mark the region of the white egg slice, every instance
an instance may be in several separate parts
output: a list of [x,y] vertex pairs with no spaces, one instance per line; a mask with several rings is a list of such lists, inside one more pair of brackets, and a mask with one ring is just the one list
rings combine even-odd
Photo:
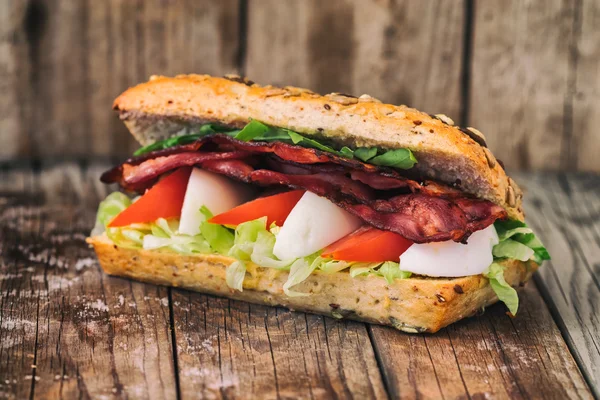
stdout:
[[410,247],[400,257],[400,269],[421,275],[436,277],[460,277],[480,274],[493,263],[492,247],[499,242],[497,234],[493,224],[486,228],[473,233],[469,238],[466,244],[457,243],[453,241],[437,242],[422,244],[414,244]]
[[310,192],[306,192],[292,210],[277,235],[273,252],[279,259],[284,260],[298,258],[310,255],[349,234],[362,225],[361,220],[324,198]]
[[251,199],[253,191],[250,186],[232,180],[226,177],[197,168],[194,168],[190,176],[182,208],[179,229],[180,233],[191,235],[195,235],[200,233],[200,225],[204,218],[199,210],[204,205],[215,215],[225,212]]

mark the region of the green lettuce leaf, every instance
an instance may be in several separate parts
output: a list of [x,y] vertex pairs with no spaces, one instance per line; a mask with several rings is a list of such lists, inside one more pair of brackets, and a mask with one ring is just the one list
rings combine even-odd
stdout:
[[500,264],[494,263],[482,274],[489,279],[490,285],[500,301],[504,302],[512,314],[515,316],[518,310],[519,300],[516,290],[505,281],[504,274],[504,269]]
[[399,263],[389,261],[382,264],[377,271],[377,273],[385,278],[388,284],[392,284],[395,279],[405,279],[410,277],[412,273],[405,271],[401,271]]
[[121,193],[116,192],[108,196],[100,205],[97,217],[97,227],[105,231],[109,238],[119,247],[150,250],[163,249],[187,255],[220,253],[234,257],[237,261],[227,268],[226,279],[229,286],[241,291],[248,261],[264,267],[289,271],[289,276],[283,287],[285,293],[290,296],[304,296],[309,294],[296,292],[291,289],[305,280],[316,270],[326,273],[333,273],[349,269],[351,277],[370,274],[385,278],[390,284],[395,279],[401,279],[411,276],[408,272],[400,271],[399,264],[394,262],[378,263],[364,263],[340,261],[322,258],[318,253],[298,259],[280,260],[273,253],[277,233],[280,228],[274,225],[267,228],[267,218],[264,217],[238,225],[233,234],[227,227],[207,222],[213,215],[205,206],[199,209],[205,220],[200,224],[200,234],[193,236],[179,233],[179,221],[172,219],[167,220],[160,218],[153,223],[143,224],[134,224],[124,227],[106,229],[106,225],[118,214],[133,202]]
[[356,263],[351,266],[349,271],[350,277],[354,278],[358,276],[365,276],[371,274],[377,274],[377,273],[372,266],[374,264],[362,263]]
[[311,255],[297,260],[291,265],[289,275],[287,280],[283,286],[283,290],[286,295],[290,297],[296,297],[307,296],[310,294],[306,293],[293,291],[290,288],[306,280],[323,260],[322,258],[316,257],[311,260]]
[[246,222],[238,225],[235,230],[234,243],[228,254],[229,255],[239,260],[246,261],[250,261],[259,232],[263,232],[266,231],[266,225],[267,217],[263,217],[258,219]]
[[525,246],[533,251],[529,258],[539,264],[546,260],[551,260],[549,253],[540,240],[526,224],[520,221],[512,220],[496,221],[494,226],[498,234],[500,243],[494,247],[493,253],[496,258],[510,258],[519,259],[522,261],[527,261],[522,259],[528,252],[521,246],[515,244],[515,242]]
[[258,232],[256,242],[255,241],[251,257],[251,261],[260,266],[278,269],[289,269],[289,266],[295,261],[294,259],[288,260],[280,260],[273,254],[273,250],[276,238],[274,234],[266,230]]
[[246,266],[245,262],[241,261],[235,261],[227,267],[226,272],[226,282],[229,287],[239,291],[243,291],[243,281],[245,276],[246,270]]
[[201,235],[192,236],[178,233],[179,222],[175,220],[166,220],[160,217],[155,223],[151,225],[151,233],[143,235],[143,247],[145,250],[164,249],[166,248],[170,250],[184,255],[201,254],[211,254],[213,250],[207,240]]
[[91,236],[101,235],[105,231],[106,227],[110,221],[126,208],[130,206],[132,202],[130,198],[121,192],[112,192],[104,200],[100,202],[96,217],[95,225],[91,233]]
[[507,239],[494,246],[493,251],[493,256],[497,258],[509,258],[519,260],[524,262],[530,260],[534,255],[534,250],[527,246],[514,240]]
[[234,243],[234,235],[230,230],[219,224],[213,224],[207,221],[214,216],[206,206],[202,206],[200,210],[201,214],[204,216],[205,220],[201,223],[200,228],[201,235],[206,239],[212,249],[220,254],[227,255]]
[[328,260],[324,259],[318,267],[320,271],[327,273],[335,273],[346,269],[350,267],[351,263],[346,261]]

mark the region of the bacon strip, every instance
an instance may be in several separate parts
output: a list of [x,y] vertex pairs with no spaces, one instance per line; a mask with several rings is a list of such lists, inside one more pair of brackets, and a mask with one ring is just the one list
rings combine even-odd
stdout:
[[[245,182],[263,186],[279,185],[308,190],[324,197],[357,216],[370,225],[397,233],[416,243],[451,240],[465,242],[472,232],[483,229],[498,219],[506,218],[506,212],[500,207],[488,201],[469,198],[459,190],[434,182],[418,182],[401,176],[396,171],[342,158],[331,154],[278,142],[270,143],[241,142],[225,136],[211,136],[189,145],[180,146],[182,151],[157,152],[156,157],[134,158],[102,175],[102,181],[108,183],[117,182],[126,189],[140,191],[152,185],[159,175],[182,166],[197,165],[205,169]],[[215,151],[193,151],[205,147],[209,142]]]

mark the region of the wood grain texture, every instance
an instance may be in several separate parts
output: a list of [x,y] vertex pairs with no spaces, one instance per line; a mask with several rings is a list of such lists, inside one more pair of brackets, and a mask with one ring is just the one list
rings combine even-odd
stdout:
[[550,176],[539,174],[521,174],[517,178],[527,192],[524,198],[528,222],[536,231],[550,252],[553,259],[540,270],[538,277],[538,283],[575,357],[583,367],[584,374],[595,389],[596,396],[600,396],[600,288],[600,177],[592,175],[566,175]]
[[569,169],[576,169],[582,171],[600,171],[600,160],[598,156],[598,150],[600,146],[600,135],[597,130],[600,125],[600,2],[592,0],[580,0],[578,4],[574,23],[575,35],[575,44],[572,48],[571,54],[573,74],[571,94],[572,98],[573,118],[572,138],[568,143],[570,161]]
[[409,105],[435,113],[444,113],[458,120],[460,112],[460,82],[464,21],[463,8],[453,3],[436,0],[419,1],[345,0],[330,2],[314,0],[298,2],[273,0],[250,0],[248,7],[248,28],[246,74],[258,82],[307,87],[322,93],[341,92],[358,95],[368,93],[386,102]]
[[225,398],[239,399],[248,398],[277,399],[316,398],[363,398],[382,399],[387,397],[365,325],[357,322],[338,322],[328,318],[207,296],[174,289],[173,295],[174,315],[182,397]]
[[540,2],[515,0],[506,1],[502,3],[476,0],[474,10],[472,58],[471,63],[469,125],[477,127],[487,136],[489,146],[497,157],[513,169],[555,169],[567,168],[572,165],[569,147],[576,136],[582,133],[573,131],[572,116],[572,70],[571,51],[575,39],[574,24],[578,2],[558,0]]
[[106,189],[95,185],[99,168],[81,171],[74,163],[45,169],[40,173],[32,173],[31,169],[3,172],[1,178],[2,201],[0,219],[2,248],[0,338],[0,397],[17,398],[97,398],[103,396],[139,398],[168,398],[176,395],[175,374],[170,342],[169,310],[166,289],[109,277],[102,273],[91,251],[84,241],[94,217],[94,209],[98,200],[106,194]]
[[392,330],[378,326],[370,326],[374,341],[392,397],[433,399],[476,398],[511,399],[529,398],[592,399],[589,390],[534,284],[530,283],[521,292],[521,303],[517,318],[512,319],[506,315],[504,306],[498,305],[489,308],[484,315],[461,321],[435,334],[419,336],[398,335]]
[[91,155],[127,157],[137,146],[111,109],[112,100],[126,88],[145,80],[152,74],[207,73],[220,75],[237,71],[238,33],[238,0],[211,1],[207,0],[146,1],[136,0],[82,1],[62,0],[9,0],[0,4],[0,89],[4,90],[0,103],[0,158],[9,159],[28,157],[41,158],[75,157],[85,158]]

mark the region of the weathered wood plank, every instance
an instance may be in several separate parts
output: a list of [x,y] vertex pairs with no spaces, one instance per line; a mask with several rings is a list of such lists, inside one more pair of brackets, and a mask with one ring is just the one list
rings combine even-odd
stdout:
[[477,1],[475,3],[472,59],[471,64],[469,125],[477,127],[486,135],[490,147],[498,157],[513,169],[556,169],[569,167],[568,147],[575,134],[570,123],[571,113],[568,106],[571,100],[570,75],[572,66],[570,60],[571,43],[574,39],[574,19],[577,2],[558,0],[540,2],[513,0],[501,2]]
[[600,312],[600,202],[600,177],[592,175],[547,175],[539,174],[521,174],[516,177],[527,192],[525,198],[528,223],[536,230],[554,258],[540,270],[537,281],[568,344],[583,370],[596,395],[600,397]]
[[576,42],[572,49],[572,87],[571,91],[573,115],[572,137],[568,144],[569,158],[569,168],[585,171],[600,171],[600,163],[597,152],[600,147],[600,135],[598,135],[597,128],[600,124],[600,2],[592,0],[583,0],[579,2],[574,24],[576,36]]
[[374,341],[392,397],[436,399],[441,398],[492,398],[503,399],[526,398],[592,398],[589,389],[540,296],[533,282],[521,291],[521,307],[516,319],[512,319],[505,315],[505,306],[497,305],[487,310],[483,316],[471,318],[455,324],[433,335],[416,336],[399,334],[390,329],[377,326],[370,327]]
[[259,82],[301,86],[325,93],[336,91],[357,94],[368,93],[387,102],[406,104],[435,113],[442,112],[458,120],[460,112],[460,88],[461,60],[463,47],[464,9],[453,3],[437,0],[413,2],[408,1],[352,0],[325,2],[317,0],[297,2],[273,0],[250,0],[248,7],[248,43],[246,75]]
[[85,1],[57,0],[53,1],[11,0],[0,4],[0,85],[3,95],[0,99],[0,138],[5,145],[0,148],[0,158],[9,159],[23,157],[53,158],[68,156],[84,158],[91,155],[128,157],[136,146],[110,107],[114,98],[128,87],[148,79],[151,74],[171,75],[194,72],[220,75],[237,71],[238,21],[238,0],[212,1],[208,0],[144,1],[117,0],[103,1]]
[[0,159],[8,159],[27,151],[28,141],[28,121],[22,117],[29,112],[29,105],[27,96],[29,93],[27,76],[29,69],[26,47],[18,44],[26,41],[25,33],[20,28],[26,14],[27,4],[21,0],[7,0],[0,2],[0,91],[2,95],[0,99],[0,141],[3,145],[0,149]]
[[[0,217],[2,252],[2,302],[0,316],[0,371],[2,396],[20,398],[36,395],[42,398],[64,398],[110,396],[157,398],[174,397],[176,392],[166,289],[109,277],[103,274],[84,240],[93,222],[95,209],[100,197],[105,195],[106,189],[95,185],[97,178],[96,167],[82,173],[76,165],[69,164],[45,169],[38,175],[29,170],[4,173],[0,181],[3,202]],[[19,174],[29,180],[26,189],[20,183]],[[21,187],[14,193],[14,182]]]
[[365,325],[354,322],[338,322],[328,318],[218,298],[174,289],[173,294],[174,316],[182,397],[231,398],[387,398]]

